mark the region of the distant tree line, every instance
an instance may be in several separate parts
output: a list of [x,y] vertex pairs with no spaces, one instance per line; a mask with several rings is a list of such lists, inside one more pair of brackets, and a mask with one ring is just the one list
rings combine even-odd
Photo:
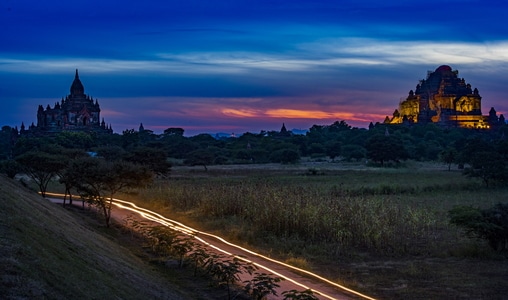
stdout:
[[[149,130],[124,130],[122,134],[102,135],[80,132],[62,132],[54,136],[40,137],[13,136],[14,129],[5,125],[0,132],[0,151],[1,171],[13,177],[16,172],[15,161],[26,163],[28,153],[38,152],[55,153],[76,156],[70,152],[79,150],[109,162],[121,161],[144,166],[158,176],[167,176],[173,163],[194,166],[202,166],[206,171],[209,165],[278,163],[287,164],[298,163],[303,156],[315,160],[348,161],[359,161],[378,166],[395,166],[408,159],[419,161],[439,161],[451,168],[453,164],[459,166],[467,176],[481,178],[486,185],[507,181],[506,163],[508,156],[508,126],[505,125],[495,130],[482,130],[458,128],[444,128],[434,124],[405,126],[401,125],[371,124],[368,129],[352,127],[344,121],[337,121],[329,125],[313,125],[305,135],[295,134],[285,130],[254,133],[247,132],[238,137],[216,138],[209,134],[202,134],[186,137],[182,128],[168,128],[161,134],[155,134]],[[49,163],[49,158],[41,159]]]

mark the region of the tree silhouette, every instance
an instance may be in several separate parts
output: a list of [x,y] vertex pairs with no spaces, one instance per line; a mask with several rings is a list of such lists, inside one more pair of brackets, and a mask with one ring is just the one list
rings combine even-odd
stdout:
[[440,152],[440,160],[446,164],[448,165],[448,171],[452,170],[451,169],[451,164],[455,162],[456,162],[458,154],[456,150],[453,148],[450,147]]
[[77,189],[82,197],[91,203],[96,205],[101,209],[105,219],[106,226],[109,227],[111,214],[113,197],[117,193],[128,188],[142,187],[152,180],[153,174],[145,167],[122,161],[109,162],[96,158],[84,158],[73,161],[69,167],[69,175],[76,179]]
[[20,164],[23,172],[27,174],[38,186],[42,197],[46,196],[47,187],[50,181],[62,170],[66,167],[67,161],[64,156],[40,151],[31,151],[16,157],[16,162]]
[[375,135],[369,139],[366,143],[365,147],[367,151],[367,157],[371,159],[376,162],[380,162],[383,167],[384,163],[388,161],[393,161],[397,162],[401,160],[407,159],[408,155],[406,150],[403,145],[400,139],[391,135],[389,136],[379,135]]
[[187,157],[184,162],[186,164],[194,166],[199,165],[203,166],[206,172],[208,170],[207,166],[213,163],[215,158],[215,157],[214,153],[207,149],[199,149],[189,153]]

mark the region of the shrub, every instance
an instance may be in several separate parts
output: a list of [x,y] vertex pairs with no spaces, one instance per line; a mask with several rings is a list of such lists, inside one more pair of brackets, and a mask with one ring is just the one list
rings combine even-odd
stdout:
[[499,252],[504,252],[508,251],[508,203],[499,203],[488,209],[480,210],[480,209],[467,206],[458,206],[449,211],[450,223],[461,227],[465,228],[467,234],[470,236],[487,240],[490,247]]
[[276,163],[288,164],[297,162],[300,160],[300,156],[298,152],[292,149],[281,149],[273,152],[270,156],[270,161]]

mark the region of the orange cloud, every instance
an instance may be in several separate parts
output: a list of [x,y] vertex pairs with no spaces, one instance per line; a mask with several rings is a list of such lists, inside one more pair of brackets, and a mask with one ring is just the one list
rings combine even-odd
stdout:
[[239,109],[223,108],[225,109],[221,109],[221,113],[228,116],[233,117],[259,117],[260,114],[257,111],[249,109]]
[[328,112],[313,110],[306,110],[284,109],[274,109],[272,110],[267,110],[265,114],[268,116],[276,118],[287,118],[310,119],[350,119],[354,117],[354,113],[344,112]]

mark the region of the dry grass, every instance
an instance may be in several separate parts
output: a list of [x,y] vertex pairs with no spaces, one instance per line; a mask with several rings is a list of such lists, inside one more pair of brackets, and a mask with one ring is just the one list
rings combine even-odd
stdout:
[[359,164],[321,163],[307,163],[291,166],[238,166],[213,166],[206,173],[200,168],[174,168],[173,179],[159,184],[133,197],[158,210],[180,219],[197,223],[196,227],[217,232],[274,256],[285,259],[293,257],[304,259],[311,269],[337,281],[383,299],[503,299],[508,292],[508,287],[504,282],[508,276],[508,260],[489,249],[483,242],[466,238],[461,230],[448,224],[447,211],[456,205],[469,205],[487,207],[506,200],[507,188],[486,189],[478,182],[466,178],[457,171],[447,172],[445,165],[408,163],[405,168],[391,169],[368,168]]

